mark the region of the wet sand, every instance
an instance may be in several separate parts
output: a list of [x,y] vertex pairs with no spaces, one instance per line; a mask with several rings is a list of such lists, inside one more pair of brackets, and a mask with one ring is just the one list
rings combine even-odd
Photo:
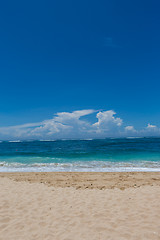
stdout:
[[73,187],[77,189],[109,189],[118,188],[122,190],[130,187],[151,186],[160,186],[160,172],[126,172],[120,173],[116,172],[110,173],[106,173],[98,172],[100,173],[86,172],[47,172],[37,173],[31,172],[20,172],[16,173],[0,173],[0,177],[6,177],[16,181],[26,181],[30,183],[43,183],[49,186],[58,187]]

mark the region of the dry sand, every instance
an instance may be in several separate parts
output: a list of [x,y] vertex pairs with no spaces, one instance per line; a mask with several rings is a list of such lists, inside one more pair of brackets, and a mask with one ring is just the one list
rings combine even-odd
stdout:
[[160,173],[0,173],[0,239],[5,240],[61,240],[106,240],[111,239],[116,240],[143,239],[156,240],[160,239]]

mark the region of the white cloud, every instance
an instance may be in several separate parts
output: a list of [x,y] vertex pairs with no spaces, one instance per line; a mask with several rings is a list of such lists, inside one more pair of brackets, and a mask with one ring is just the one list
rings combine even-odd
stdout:
[[157,128],[157,126],[155,125],[148,124],[146,128],[150,130],[151,128],[152,130]]
[[97,122],[93,125],[96,126],[100,128],[106,129],[110,130],[108,129],[112,126],[110,125],[114,126],[112,125],[121,126],[122,124],[122,119],[118,118],[115,118],[114,115],[116,114],[113,110],[109,110],[109,111],[98,112],[96,116],[98,118],[98,122]]
[[95,128],[96,133],[100,133],[104,135],[109,136],[113,134],[114,136],[115,134],[115,132],[119,130],[119,128],[122,124],[122,119],[118,118],[117,118],[113,115],[117,114],[112,110],[110,110],[108,111],[98,112],[96,116],[98,120],[97,122],[93,124],[94,130]]
[[43,122],[12,126],[8,127],[0,128],[0,139],[17,138],[22,139],[50,139],[71,138],[77,138],[84,137],[91,126],[85,119],[85,121],[80,119],[82,117],[91,114],[95,112],[95,110],[81,110],[79,111],[74,111],[70,113],[68,112],[63,112],[57,113],[52,119],[41,121]]
[[69,122],[70,124],[70,121],[74,121],[72,122],[78,121],[80,117],[85,116],[91,114],[95,112],[95,110],[90,109],[88,110],[84,110],[74,111],[70,113],[68,112],[63,112],[57,113],[57,115],[58,116],[54,117],[54,121],[59,122],[66,124]]
[[87,129],[89,129],[89,125],[87,122],[80,119],[82,117],[91,114],[95,112],[94,110],[81,110],[79,111],[74,111],[70,113],[69,112],[65,112],[57,113],[56,116],[49,120],[43,121],[42,126],[40,126],[32,130],[31,134],[34,135],[40,136],[41,134],[43,137],[47,137],[47,136],[55,138],[76,138],[81,137],[82,133],[86,133]]
[[145,129],[140,130],[141,137],[142,136],[160,136],[160,128],[155,125],[149,124],[148,123],[147,127],[143,128]]
[[[41,139],[45,140],[58,139],[83,139],[94,138],[117,137],[130,136],[130,134],[137,136],[160,136],[160,130],[157,126],[149,124],[147,127],[139,131],[135,130],[134,126],[130,125],[125,127],[122,126],[123,121],[120,117],[116,117],[116,113],[112,110],[104,111],[96,111],[91,109],[87,110],[82,110],[70,112],[61,112],[54,115],[52,119],[41,121],[43,122],[31,123],[21,125],[6,127],[0,127],[0,140],[4,140],[31,139]],[[97,112],[96,116],[97,120],[93,124],[87,120],[87,115],[90,115]]]
[[147,135],[154,136],[160,135],[160,127],[159,129],[156,125],[148,124],[146,128],[145,127],[144,131]]
[[135,130],[133,126],[126,126],[125,129],[126,131],[130,131],[134,132]]

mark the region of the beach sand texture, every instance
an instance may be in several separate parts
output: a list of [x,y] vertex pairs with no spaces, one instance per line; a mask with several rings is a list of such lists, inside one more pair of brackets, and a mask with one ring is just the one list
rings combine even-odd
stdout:
[[160,173],[9,173],[0,173],[0,239],[5,240],[49,240],[53,239],[58,240],[106,240],[111,239],[115,240],[128,239],[135,239],[139,240],[143,239],[156,240],[160,239]]

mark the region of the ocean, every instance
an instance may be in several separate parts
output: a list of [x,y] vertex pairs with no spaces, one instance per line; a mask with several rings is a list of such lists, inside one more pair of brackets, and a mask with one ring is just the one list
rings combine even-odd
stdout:
[[102,139],[96,140],[92,139],[86,140],[67,140],[45,141],[0,141],[0,172],[16,172],[20,171],[29,172],[72,172],[112,172],[137,171],[160,171],[160,138],[123,138],[115,139],[112,138],[108,139]]

